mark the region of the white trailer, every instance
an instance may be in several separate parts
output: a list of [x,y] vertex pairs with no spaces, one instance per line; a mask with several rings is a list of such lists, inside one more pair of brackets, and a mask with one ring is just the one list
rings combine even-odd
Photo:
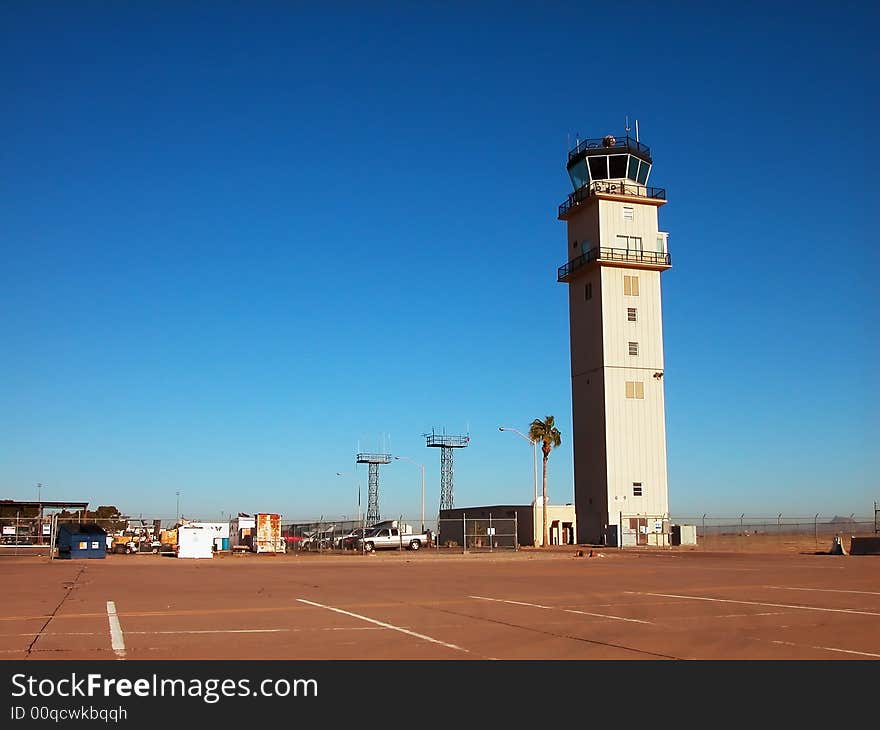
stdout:
[[214,558],[214,531],[204,527],[189,524],[178,527],[177,536],[177,558]]
[[206,529],[212,533],[215,549],[220,550],[224,549],[224,541],[225,539],[228,546],[228,541],[230,534],[230,525],[227,521],[219,523],[195,521],[188,523],[191,526],[197,526]]

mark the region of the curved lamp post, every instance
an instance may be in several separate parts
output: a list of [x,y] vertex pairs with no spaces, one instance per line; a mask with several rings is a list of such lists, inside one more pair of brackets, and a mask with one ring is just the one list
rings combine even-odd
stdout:
[[511,431],[517,434],[530,443],[533,447],[533,472],[534,494],[533,504],[537,506],[538,496],[537,458],[537,446],[538,442],[533,440],[515,428],[500,426],[498,431]]

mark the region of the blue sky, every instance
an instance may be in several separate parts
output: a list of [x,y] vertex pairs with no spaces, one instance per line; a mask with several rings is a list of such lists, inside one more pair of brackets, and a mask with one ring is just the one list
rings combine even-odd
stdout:
[[[425,464],[427,513],[436,513],[441,454],[425,447],[425,432],[470,433],[470,447],[455,453],[455,505],[530,502],[532,494],[532,447],[500,424],[525,431],[532,419],[554,414],[564,442],[550,457],[549,494],[554,503],[573,500],[567,293],[555,274],[567,255],[565,228],[555,210],[571,189],[563,164],[573,139],[622,132],[627,114],[654,153],[653,183],[669,191],[660,226],[669,232],[673,267],[663,278],[670,509],[673,515],[868,514],[879,495],[876,245],[868,226],[876,212],[876,20],[868,4],[682,4],[338,3],[324,10],[307,3],[29,2],[0,7],[0,73],[5,101],[0,121],[0,336],[0,497],[50,499],[86,499],[137,514],[174,517],[179,489],[182,514],[209,517],[231,512],[278,511],[287,519],[352,516],[368,477],[355,452],[387,450]],[[380,470],[382,515],[419,514],[419,469],[401,460]]]

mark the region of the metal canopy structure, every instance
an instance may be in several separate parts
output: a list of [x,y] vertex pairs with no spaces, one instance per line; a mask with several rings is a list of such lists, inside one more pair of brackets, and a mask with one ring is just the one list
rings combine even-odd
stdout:
[[454,508],[454,449],[468,447],[470,439],[469,435],[461,436],[455,436],[435,433],[432,429],[431,434],[425,434],[427,447],[437,447],[441,449],[441,474],[440,511]]
[[380,521],[380,516],[378,500],[379,484],[379,464],[389,464],[393,455],[385,453],[358,453],[356,457],[356,463],[365,463],[369,465],[368,502],[366,517],[366,524],[370,526]]
[[44,509],[67,509],[72,508],[79,511],[84,511],[88,506],[89,502],[85,501],[57,501],[37,500],[39,501],[25,500],[21,501],[15,500],[0,500],[0,516],[11,517],[16,517],[15,512],[27,509],[36,509],[38,513],[38,518],[42,519]]

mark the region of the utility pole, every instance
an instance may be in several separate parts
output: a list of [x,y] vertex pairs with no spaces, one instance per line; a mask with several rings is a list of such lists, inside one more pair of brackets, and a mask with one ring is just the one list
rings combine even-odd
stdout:
[[36,487],[38,492],[38,535],[37,539],[39,544],[42,544],[42,535],[43,513],[43,509],[42,505],[41,496],[42,483],[37,483]]

